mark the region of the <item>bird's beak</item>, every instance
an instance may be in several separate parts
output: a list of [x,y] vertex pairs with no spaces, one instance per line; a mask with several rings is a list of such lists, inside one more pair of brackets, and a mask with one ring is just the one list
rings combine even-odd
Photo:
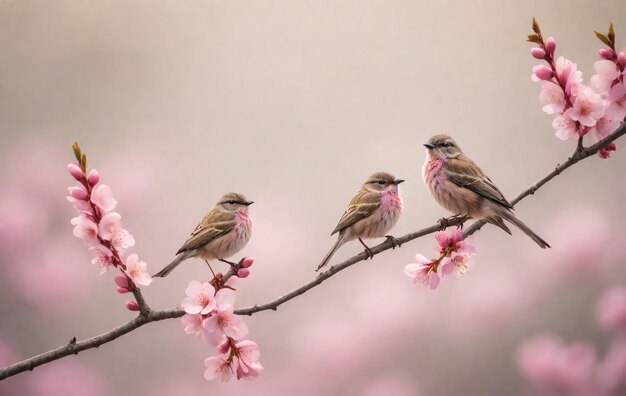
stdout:
[[400,179],[395,179],[393,183],[394,185],[398,185],[406,180]]
[[423,147],[426,147],[428,149],[433,149],[436,147],[433,144],[427,143],[423,145],[425,146]]
[[253,201],[247,201],[243,204],[246,206],[249,206],[253,204],[255,202]]

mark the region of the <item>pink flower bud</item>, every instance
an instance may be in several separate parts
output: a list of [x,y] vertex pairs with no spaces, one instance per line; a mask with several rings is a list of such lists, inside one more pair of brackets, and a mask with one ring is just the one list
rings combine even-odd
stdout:
[[607,48],[603,48],[598,51],[598,55],[602,58],[608,60],[613,60],[615,55],[615,54],[612,49]]
[[87,177],[88,184],[89,183],[91,186],[95,186],[99,181],[99,173],[96,169],[92,169],[89,173]]
[[129,293],[130,291],[130,290],[124,287],[119,287],[115,290],[119,293],[122,294]]
[[535,75],[541,80],[548,80],[553,77],[553,70],[548,67],[543,65],[538,67],[533,71],[535,71]]
[[128,310],[133,311],[138,311],[140,310],[139,306],[136,301],[127,301],[125,304],[125,306]]
[[237,273],[237,277],[241,278],[245,278],[249,276],[250,274],[250,270],[246,268],[240,268]]
[[84,180],[85,175],[80,167],[74,164],[68,164],[68,170],[72,177],[73,177],[78,181]]
[[254,258],[250,257],[245,257],[242,262],[242,266],[245,268],[247,268],[253,265],[254,261]]
[[229,351],[230,347],[230,340],[227,338],[224,342],[217,346],[216,349],[218,353],[225,354]]
[[539,47],[534,47],[532,48],[531,49],[531,54],[534,58],[539,59],[544,59],[546,55],[546,51]]
[[617,56],[617,59],[620,66],[622,68],[626,67],[626,54],[623,52],[619,52]]
[[130,289],[130,284],[128,280],[128,278],[125,274],[120,272],[114,278],[115,283],[120,287],[123,288]]
[[82,187],[78,186],[71,186],[73,187],[68,187],[68,190],[71,196],[76,199],[85,201],[89,199],[89,195],[86,190]]
[[545,47],[548,52],[551,55],[553,55],[555,51],[556,47],[556,43],[554,38],[553,37],[549,37],[546,41],[545,43]]

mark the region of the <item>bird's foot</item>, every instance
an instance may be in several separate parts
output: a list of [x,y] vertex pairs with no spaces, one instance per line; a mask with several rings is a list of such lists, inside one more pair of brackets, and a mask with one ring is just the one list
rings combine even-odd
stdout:
[[449,217],[445,217],[438,220],[438,223],[441,225],[442,229],[445,229],[452,225],[453,222],[456,222],[460,220],[460,222],[456,224],[456,228],[462,230],[463,228],[464,223],[468,218],[469,220],[469,216],[464,214],[459,213]]
[[365,248],[364,252],[365,252],[367,256],[366,259],[373,259],[374,255],[374,254],[370,248],[365,244],[361,238],[357,238],[360,242]]
[[397,247],[401,247],[401,243],[394,237],[391,235],[386,235],[385,237],[387,241],[391,243],[392,247],[392,249],[395,249]]

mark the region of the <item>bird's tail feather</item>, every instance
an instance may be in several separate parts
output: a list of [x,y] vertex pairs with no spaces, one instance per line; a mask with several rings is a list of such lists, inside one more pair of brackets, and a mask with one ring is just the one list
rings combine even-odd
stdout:
[[319,265],[318,266],[316,270],[317,271],[318,271],[323,267],[328,264],[328,263],[332,257],[339,247],[343,245],[345,242],[345,240],[341,234],[338,239]]
[[186,251],[179,254],[176,257],[173,261],[157,273],[151,277],[165,277],[175,269],[178,265],[191,256],[195,253],[195,250],[189,250],[191,251]]
[[550,248],[550,245],[527,226],[512,213],[507,210],[502,210],[499,214],[507,220],[516,226],[527,235],[536,243],[542,248]]

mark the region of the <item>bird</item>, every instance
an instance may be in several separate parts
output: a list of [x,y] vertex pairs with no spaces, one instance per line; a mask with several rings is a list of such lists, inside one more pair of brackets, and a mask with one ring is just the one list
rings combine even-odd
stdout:
[[247,244],[251,237],[252,227],[252,222],[248,212],[249,206],[255,202],[249,200],[242,194],[232,192],[223,195],[217,203],[196,227],[183,245],[176,253],[177,257],[169,264],[152,277],[164,277],[171,273],[177,266],[185,260],[192,257],[201,257],[210,266],[208,261],[214,259],[233,265],[236,264],[225,260],[239,251]]
[[466,156],[453,138],[444,134],[439,134],[431,137],[425,145],[427,153],[422,172],[424,183],[434,198],[441,206],[455,215],[445,220],[463,217],[483,220],[499,227],[510,235],[510,230],[502,219],[506,220],[516,226],[542,248],[550,248],[549,244],[518,219],[513,212],[513,205],[505,198],[503,194],[476,163]]
[[403,208],[403,201],[399,194],[399,186],[404,180],[396,178],[388,172],[377,172],[368,177],[362,185],[360,189],[352,199],[347,209],[330,235],[339,233],[337,241],[315,270],[318,271],[327,264],[333,255],[342,245],[351,240],[358,239],[364,247],[369,258],[373,258],[373,254],[370,248],[363,242],[362,238],[368,238],[385,237],[392,242],[393,247],[400,244],[392,236],[386,234],[391,230],[398,220]]

